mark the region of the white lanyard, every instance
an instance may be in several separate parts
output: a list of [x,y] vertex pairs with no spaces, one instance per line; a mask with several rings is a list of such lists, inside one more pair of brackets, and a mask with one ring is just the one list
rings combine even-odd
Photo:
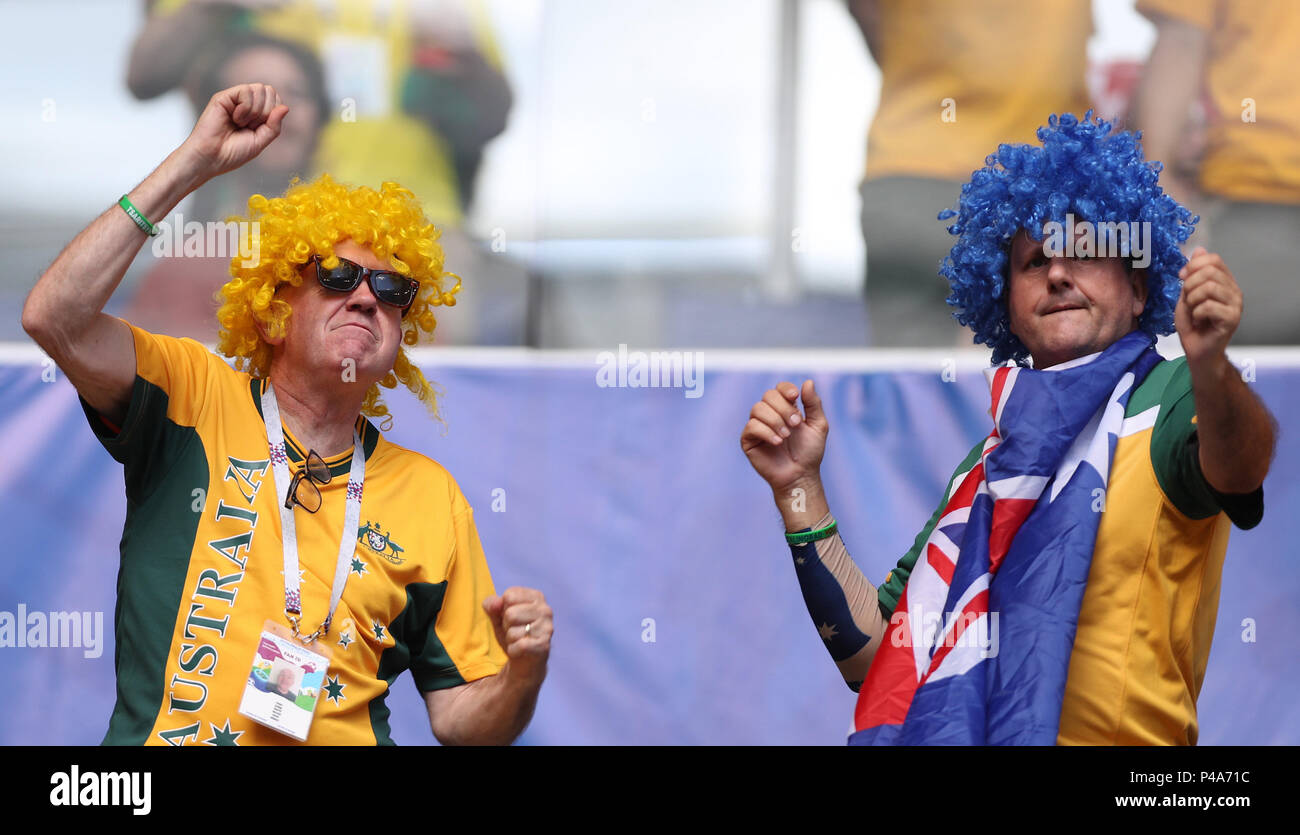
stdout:
[[301,604],[298,554],[294,510],[285,506],[291,480],[277,400],[269,379],[262,400],[263,414],[282,524],[285,595],[285,611],[295,634],[307,644],[328,633],[334,613],[348,578],[358,529],[366,463],[360,437],[354,428],[354,448],[346,494],[345,516],[328,612],[322,624],[311,636],[302,637],[299,632]]

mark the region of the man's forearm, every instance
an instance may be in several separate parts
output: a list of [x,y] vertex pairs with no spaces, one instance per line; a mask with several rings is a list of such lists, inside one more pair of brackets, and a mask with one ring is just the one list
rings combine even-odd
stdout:
[[[838,531],[829,538],[791,548],[796,574],[807,610],[827,649],[850,688],[857,690],[866,675],[886,626],[879,608],[877,591],[850,556]],[[807,480],[773,492],[787,532],[824,528],[832,519],[820,480]]]
[[1275,422],[1263,404],[1242,379],[1240,374],[1222,353],[1195,363],[1189,360],[1196,411],[1202,473],[1207,481],[1218,492],[1241,494],[1252,492],[1261,485],[1269,469],[1275,442]]
[[[849,687],[857,691],[865,678],[880,642],[887,630],[887,622],[880,610],[877,591],[852,559],[838,531],[830,537],[810,543],[790,546],[805,606],[824,644]],[[814,524],[824,526],[831,521],[828,513]]]
[[830,512],[820,479],[799,480],[787,487],[773,488],[773,498],[777,507],[781,514],[787,532],[794,532],[814,527],[815,523]]
[[[70,243],[43,274],[30,294],[23,310],[23,325],[34,335],[44,335],[56,343],[59,333],[80,333],[103,309],[125,274],[128,267],[148,237],[116,204],[95,220]],[[196,166],[186,161],[178,149],[127,195],[132,203],[146,218],[156,223],[169,212],[200,183]]]
[[521,734],[531,720],[545,673],[544,668],[539,679],[536,672],[526,675],[516,674],[510,662],[499,673],[470,683],[444,710],[436,719],[435,734],[444,745],[509,745]]

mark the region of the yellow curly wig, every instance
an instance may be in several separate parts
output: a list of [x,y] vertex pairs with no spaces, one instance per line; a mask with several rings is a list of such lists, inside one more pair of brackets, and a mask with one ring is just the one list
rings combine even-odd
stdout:
[[[461,287],[460,277],[444,271],[444,253],[437,242],[440,234],[425,215],[412,192],[393,182],[384,182],[378,191],[368,187],[349,187],[324,174],[309,184],[294,178],[283,197],[269,198],[257,193],[248,200],[249,217],[231,219],[253,224],[260,256],[253,267],[244,266],[241,258],[231,259],[231,278],[220,291],[218,351],[235,360],[235,368],[262,379],[270,373],[272,350],[258,332],[258,321],[273,338],[285,334],[292,307],[274,294],[280,284],[302,285],[301,267],[318,253],[326,266],[332,266],[334,245],[348,238],[389,262],[395,271],[420,281],[418,294],[402,324],[404,346],[417,345],[420,330],[431,335],[437,325],[432,309],[436,305],[454,306]],[[434,388],[407,356],[404,348],[399,348],[392,371],[367,391],[361,410],[366,416],[392,418],[381,400],[379,386],[392,389],[400,381],[438,418],[437,397]],[[454,278],[454,287],[445,287]]]

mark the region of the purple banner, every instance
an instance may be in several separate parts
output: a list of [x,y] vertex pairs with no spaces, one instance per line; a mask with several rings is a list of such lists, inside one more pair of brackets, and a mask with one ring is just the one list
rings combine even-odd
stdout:
[[[988,427],[987,390],[980,373],[941,373],[707,370],[697,397],[680,388],[601,387],[595,360],[588,366],[432,366],[424,370],[445,389],[446,434],[404,391],[388,394],[396,422],[388,438],[433,457],[449,469],[470,501],[498,590],[518,584],[542,589],[556,612],[550,672],[532,724],[520,742],[541,744],[845,744],[854,702],[805,611],[771,494],[741,454],[738,438],[752,405],[773,382],[814,377],[832,425],[823,471],[829,498],[850,551],[872,580],[880,583],[929,516],[953,467]],[[40,364],[0,366],[5,409],[0,458],[0,521],[9,543],[0,566],[0,623],[7,614],[16,630],[20,607],[30,632],[34,616],[45,622],[46,646],[0,645],[0,744],[96,744],[102,739],[114,701],[114,652],[112,629],[119,542],[126,510],[121,469],[94,439],[66,379],[43,382]],[[1215,642],[1200,699],[1201,744],[1300,744],[1300,666],[1290,638],[1300,632],[1300,563],[1288,524],[1300,503],[1300,443],[1284,423],[1300,406],[1300,367],[1263,367],[1252,386],[1284,422],[1277,458],[1265,487],[1266,515],[1256,530],[1233,532],[1226,561]],[[408,676],[400,678],[391,697],[393,739],[407,745],[433,742],[424,705]],[[76,616],[81,645],[50,646],[51,623],[67,632]]]

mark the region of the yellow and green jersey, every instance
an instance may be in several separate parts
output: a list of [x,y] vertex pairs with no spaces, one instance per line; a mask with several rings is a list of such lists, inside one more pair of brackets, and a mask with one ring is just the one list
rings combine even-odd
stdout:
[[[1201,473],[1190,375],[1184,359],[1159,363],[1131,395],[1113,458],[1088,579],[1081,606],[1062,707],[1058,744],[1195,744],[1198,733],[1196,703],[1204,677],[1217,615],[1221,574],[1231,523],[1248,530],[1262,518],[1262,490],[1248,496],[1227,496],[1212,490]],[[917,558],[944,507],[943,503],[879,590],[879,602],[886,621],[891,616]],[[979,459],[983,439],[957,469],[944,498]]]
[[[128,509],[122,540],[115,617],[117,697],[105,744],[278,744],[294,741],[239,714],[238,707],[266,619],[286,625],[280,515],[260,405],[265,382],[236,371],[197,342],[153,334],[133,326],[137,370],[129,408],[119,431],[82,402],[97,437],[124,469]],[[350,573],[329,634],[321,640],[333,651],[307,742],[314,744],[391,744],[385,698],[390,684],[407,668],[422,692],[455,686],[499,672],[506,660],[481,602],[495,592],[468,503],[449,473],[430,458],[387,442],[368,420],[357,418],[366,458],[365,490]],[[313,631],[326,615],[337,559],[352,452],[326,459],[332,474],[316,514],[296,509],[304,632]],[[306,453],[284,429],[291,470],[303,461]]]

